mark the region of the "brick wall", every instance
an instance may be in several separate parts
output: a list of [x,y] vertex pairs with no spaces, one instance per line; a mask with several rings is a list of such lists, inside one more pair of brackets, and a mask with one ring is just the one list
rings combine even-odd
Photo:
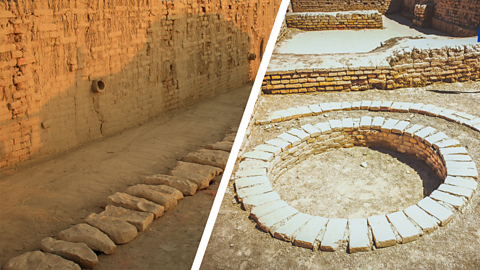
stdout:
[[291,0],[294,13],[295,12],[325,12],[344,11],[367,10],[378,10],[381,14],[399,12],[402,7],[402,0],[378,0],[374,1],[370,0]]
[[382,15],[377,11],[355,11],[351,12],[345,12],[325,13],[321,12],[309,13],[296,13],[286,14],[286,23],[289,28],[297,28],[303,30],[313,31],[324,30],[337,30],[360,29],[378,29],[383,28],[383,24]]
[[284,71],[267,71],[262,86],[263,93],[272,94],[303,93],[321,91],[352,91],[374,89],[394,89],[408,87],[416,87],[428,85],[437,82],[451,82],[473,80],[480,80],[480,45],[472,46],[444,47],[440,49],[408,49],[396,51],[387,60],[390,65],[382,66],[370,66],[358,67],[300,69]]
[[[0,168],[10,167],[23,161],[45,157],[70,149],[78,145],[122,130],[137,125],[171,110],[183,107],[198,101],[237,87],[254,78],[262,59],[248,60],[249,53],[261,54],[268,39],[281,1],[223,1],[205,2],[200,0],[176,1],[96,1],[27,0],[21,1],[4,1],[0,3],[0,86],[3,90],[0,94]],[[101,79],[107,84],[103,94],[94,93],[91,88],[92,80]]]
[[[470,29],[474,32],[478,31],[480,12],[480,1],[474,0],[403,0],[404,10],[405,12],[413,14],[415,4],[424,4],[430,2],[434,2],[434,17],[437,21],[434,27],[440,30],[445,31],[449,34],[455,35],[457,32],[462,30],[451,26],[449,30],[445,24],[449,24]],[[467,33],[468,36],[477,35],[474,33]],[[464,34],[459,36],[465,36]]]

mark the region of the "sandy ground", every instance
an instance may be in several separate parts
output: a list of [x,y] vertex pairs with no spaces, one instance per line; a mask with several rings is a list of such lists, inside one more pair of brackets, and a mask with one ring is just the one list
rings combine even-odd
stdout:
[[[118,191],[123,191],[127,186],[139,183],[144,176],[160,173],[166,173],[175,166],[176,162],[191,152],[223,139],[230,129],[239,125],[252,85],[249,84],[184,109],[169,113],[140,126],[126,130],[116,135],[83,145],[75,149],[45,161],[0,174],[0,248],[1,254],[0,265],[4,264],[8,259],[26,252],[40,249],[40,240],[47,236],[54,237],[61,231],[81,222],[88,214],[101,212],[106,204],[106,197]],[[154,222],[146,232],[140,233],[137,239],[123,246],[118,246],[116,254],[112,256],[100,255],[98,269],[190,269],[212,205],[220,179],[219,177],[210,188],[199,192],[194,196],[183,199],[176,208]]]
[[[243,210],[237,200],[232,179],[226,193],[202,263],[202,269],[480,269],[480,196],[476,193],[470,201],[463,213],[457,213],[452,222],[413,242],[367,252],[349,254],[342,250],[335,252],[314,251],[294,246],[289,242],[285,242],[274,238],[257,228],[255,222],[249,218],[249,212]],[[310,199],[320,201],[322,206],[328,206],[333,213],[346,216],[366,214],[381,210],[388,211],[394,210],[381,207],[398,205],[399,194],[409,194],[411,198],[405,198],[406,202],[420,200],[423,185],[427,192],[437,184],[436,177],[426,165],[419,161],[405,158],[395,152],[379,151],[366,148],[355,147],[351,149],[334,150],[311,158],[326,162],[326,166],[318,166],[320,171],[333,171],[339,178],[329,178],[334,184],[328,186],[325,191],[314,185],[309,193]],[[259,97],[255,119],[264,119],[274,111],[302,105],[341,101],[378,100],[391,100],[405,102],[421,102],[470,113],[480,117],[480,82],[466,82],[468,83],[437,84],[422,88],[410,88],[391,91],[377,90],[344,93],[340,92],[333,92],[297,95],[263,95]],[[431,126],[460,141],[467,149],[479,168],[480,166],[480,133],[461,125],[441,119],[417,114],[361,111],[334,112],[312,117],[308,117],[267,126],[253,126],[245,152],[293,127],[347,117],[357,118],[361,115],[380,116],[404,120]],[[356,209],[345,210],[350,205],[345,198],[352,197],[361,202],[361,197],[372,193],[367,189],[382,186],[384,191],[378,191],[370,205],[355,204]],[[341,186],[340,181],[353,181],[358,178],[367,185],[357,189]],[[304,179],[308,179],[310,166],[300,164],[294,167]],[[274,189],[296,199],[279,185]],[[314,204],[310,204],[310,211],[324,211]],[[370,176],[383,176],[369,183],[365,182]],[[363,169],[358,166],[363,161],[370,165]],[[334,158],[343,166],[335,165]],[[333,203],[324,202],[334,197]],[[395,188],[398,192],[392,196],[392,192]],[[348,190],[343,195],[339,190]],[[405,183],[391,184],[396,181]],[[341,173],[348,170],[353,173]],[[322,175],[319,180],[325,181]],[[353,193],[358,191],[358,197]]]

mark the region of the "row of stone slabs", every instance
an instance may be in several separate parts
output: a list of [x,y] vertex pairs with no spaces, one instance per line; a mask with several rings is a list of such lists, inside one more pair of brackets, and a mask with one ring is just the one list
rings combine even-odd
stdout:
[[144,231],[154,219],[161,217],[165,212],[177,207],[177,202],[187,196],[193,196],[198,190],[205,189],[216,176],[223,172],[236,134],[232,132],[221,141],[189,154],[176,164],[175,168],[166,175],[155,175],[144,178],[143,184],[128,187],[124,192],[118,192],[108,197],[106,209],[99,214],[92,213],[81,223],[59,233],[57,239],[46,237],[41,242],[41,251],[28,252],[11,259],[3,266],[3,270],[58,269],[94,269],[99,262],[95,251],[107,254],[115,254],[116,245],[125,244],[135,239],[139,232]]
[[[460,211],[472,196],[477,187],[478,172],[475,165],[465,148],[460,146],[459,142],[432,128],[419,125],[412,125],[407,121],[402,121],[377,117],[364,116],[359,119],[345,118],[341,120],[332,120],[314,125],[307,124],[298,129],[292,129],[271,140],[266,141],[266,144],[255,147],[253,151],[244,154],[237,173],[235,183],[238,197],[246,210],[251,210],[251,216],[262,230],[270,232],[273,237],[292,242],[298,246],[315,249],[316,245],[322,251],[336,251],[344,242],[348,242],[348,252],[372,251],[372,240],[377,248],[386,247],[401,243],[411,242],[436,229],[438,225],[443,226],[452,219],[456,210]],[[328,218],[308,215],[300,212],[283,201],[272,188],[268,176],[268,171],[276,165],[271,163],[274,158],[306,141],[321,135],[344,130],[351,131],[355,129],[364,130],[373,129],[411,136],[434,148],[442,158],[447,170],[447,176],[442,185],[428,197],[402,211],[360,219],[352,219]],[[470,119],[478,119],[471,115]]]
[[306,106],[294,107],[273,112],[268,119],[260,120],[256,121],[256,124],[261,125],[286,121],[303,117],[313,116],[332,111],[368,110],[373,111],[386,111],[404,113],[409,112],[423,114],[435,117],[440,117],[447,120],[462,124],[475,130],[480,132],[480,118],[470,114],[449,109],[442,108],[431,104],[402,102],[384,101],[375,101],[363,100],[365,101],[345,102],[336,102],[316,104]]

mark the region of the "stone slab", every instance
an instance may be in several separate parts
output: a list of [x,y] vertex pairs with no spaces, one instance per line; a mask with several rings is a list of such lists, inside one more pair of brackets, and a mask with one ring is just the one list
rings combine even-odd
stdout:
[[281,200],[276,200],[274,201],[270,201],[261,205],[253,207],[253,208],[250,214],[250,217],[257,222],[259,218],[264,216],[278,209],[288,206],[288,205],[285,201]]
[[275,192],[270,192],[262,194],[248,197],[244,198],[243,198],[241,202],[244,209],[248,211],[250,211],[253,207],[261,205],[271,201],[280,200],[280,196]]
[[341,131],[343,127],[342,125],[342,121],[340,120],[329,120],[329,124],[332,130],[335,131]]
[[236,189],[241,189],[261,184],[268,184],[271,182],[270,181],[267,176],[256,176],[252,177],[247,177],[237,178],[235,181],[235,185]]
[[367,251],[371,250],[372,246],[368,234],[368,230],[367,219],[363,218],[364,219],[349,219],[348,221],[350,233],[349,238],[349,252],[352,253],[358,252]]
[[458,196],[462,196],[468,199],[470,199],[473,195],[474,190],[462,187],[454,186],[456,185],[441,184],[438,188],[437,190],[454,195]]
[[297,137],[303,141],[308,140],[306,139],[310,138],[310,134],[309,134],[302,130],[298,129],[291,129],[286,132],[292,135]]
[[114,254],[116,249],[115,243],[104,233],[95,227],[89,225],[84,223],[82,223],[71,227],[71,228],[61,231],[58,235],[58,239],[70,242],[79,243],[84,243],[93,250],[102,252],[106,254]]
[[471,157],[469,155],[459,154],[447,154],[442,156],[445,161],[472,161]]
[[393,103],[392,101],[384,101],[381,103],[380,110],[385,111],[386,111],[390,110]]
[[163,206],[165,211],[169,211],[177,206],[177,201],[174,197],[157,191],[150,188],[146,185],[136,185],[127,188],[124,193],[134,196],[143,198]]
[[369,110],[370,107],[372,103],[372,101],[367,100],[363,100],[361,103],[360,109],[365,110]]
[[396,239],[390,224],[387,219],[385,215],[378,215],[376,216],[372,216],[367,219],[369,224],[372,229],[372,233],[376,248],[381,248],[396,245]]
[[136,238],[138,234],[136,227],[132,225],[125,221],[115,218],[107,216],[102,216],[95,213],[92,213],[83,221],[88,224],[97,228],[109,236],[110,239],[116,244],[124,244],[129,242]]
[[301,113],[303,117],[307,117],[313,115],[313,113],[311,109],[309,107],[305,106],[299,106],[301,107],[297,107],[297,108]]
[[474,179],[470,178],[457,177],[447,176],[444,182],[446,184],[448,184],[461,187],[470,189],[475,191],[477,188],[478,184]]
[[311,124],[307,124],[300,127],[312,137],[312,138],[317,136],[321,134],[321,131],[317,128],[311,125]]
[[309,108],[313,113],[313,115],[318,115],[322,113],[322,110],[320,106],[316,104],[312,105],[307,106],[309,107]]
[[421,141],[423,140],[430,135],[436,131],[436,129],[432,127],[426,127],[414,133],[413,136],[417,139]]
[[329,219],[325,233],[321,241],[320,249],[324,251],[335,251],[339,248],[343,241],[343,238],[345,234],[347,223],[347,219]]
[[184,195],[194,195],[196,192],[198,187],[195,183],[184,178],[168,175],[157,174],[144,178],[143,183],[149,185],[167,185],[176,189],[180,191]]
[[136,227],[139,232],[143,232],[150,225],[154,218],[154,216],[152,213],[144,212],[137,211],[121,207],[117,207],[112,205],[107,205],[105,210],[98,215],[103,216],[107,216],[120,219],[125,221],[131,224]]
[[330,105],[332,111],[337,111],[342,110],[342,103],[340,102],[331,102]]
[[374,117],[371,125],[371,128],[374,129],[380,130],[381,126],[382,127],[385,120],[385,118],[381,117]]
[[362,118],[361,116],[360,124],[360,128],[363,129],[369,129],[371,128],[372,120],[373,120],[372,117],[368,116],[363,116]]
[[323,103],[319,104],[319,105],[322,110],[322,112],[328,112],[332,111],[330,104],[331,103]]
[[287,133],[282,133],[277,137],[288,142],[293,146],[296,146],[300,144],[301,143],[301,139],[297,137]]
[[399,121],[400,120],[392,119],[387,119],[384,124],[381,126],[380,130],[383,132],[391,132],[393,128]]
[[389,221],[395,228],[402,239],[401,243],[405,243],[410,242],[416,240],[420,237],[420,233],[414,225],[409,221],[407,217],[403,212],[399,211],[400,212],[396,212],[388,214],[387,213],[387,218]]
[[374,111],[378,111],[381,110],[382,101],[373,101],[370,107],[370,110]]
[[298,214],[294,216],[290,219],[283,225],[276,229],[273,233],[274,237],[288,242],[293,241],[296,232],[303,226],[312,218],[312,216],[307,214],[302,213],[298,213]]
[[264,183],[257,185],[249,187],[240,188],[236,190],[239,200],[243,200],[243,198],[251,196],[258,195],[273,191],[273,190],[271,185],[269,181],[268,183]]
[[45,237],[41,242],[41,248],[43,252],[55,254],[61,256],[61,257],[74,262],[78,264],[81,268],[92,269],[96,267],[98,263],[98,259],[96,254],[84,243],[77,243],[69,242],[61,240],[56,240],[50,237]]
[[205,149],[218,150],[229,152],[230,152],[233,146],[233,142],[227,141],[221,141],[210,145],[206,145],[205,148]]
[[262,176],[266,176],[267,174],[267,169],[265,168],[261,168],[259,169],[243,169],[236,172],[235,175],[237,178],[246,177]]
[[143,185],[141,184],[137,186],[144,186],[151,189],[170,196],[174,197],[177,201],[180,200],[184,198],[183,193],[178,190],[172,187],[165,185]]
[[276,155],[280,154],[282,151],[281,147],[266,144],[262,144],[255,147],[254,150],[259,151],[267,152]]
[[422,125],[415,124],[414,126],[413,124],[413,126],[409,128],[404,131],[404,134],[408,136],[413,136],[413,134],[423,128],[425,127]]
[[256,159],[269,162],[270,161],[273,159],[274,155],[274,154],[270,152],[266,152],[258,150],[253,150],[255,151],[251,151],[244,154],[243,157],[246,158]]
[[403,134],[403,133],[406,128],[410,123],[409,121],[400,121],[392,128],[392,132],[395,133],[399,134]]
[[13,258],[8,261],[2,268],[4,270],[49,270],[53,269],[70,270],[81,270],[80,266],[72,261],[67,260],[59,256],[54,254],[44,253],[40,251],[35,251],[31,252],[27,252],[19,256]]
[[451,147],[447,148],[440,148],[439,151],[442,156],[449,155],[468,155],[468,153],[465,147]]
[[208,187],[210,182],[218,175],[224,171],[221,168],[193,163],[178,161],[175,168],[167,174],[171,175],[184,178],[189,180],[197,184],[198,189],[200,190]]
[[154,214],[156,219],[164,214],[164,207],[160,205],[142,198],[123,193],[118,192],[113,195],[109,196],[107,200],[107,204],[118,206],[133,210],[146,212]]
[[186,162],[196,163],[211,166],[218,167],[224,169],[226,166],[229,157],[229,153],[224,151],[218,150],[201,149],[189,154],[182,159]]
[[416,205],[413,205],[402,211],[411,219],[422,229],[424,233],[428,233],[436,229],[438,226],[439,221],[430,215],[422,209]]
[[266,142],[266,143],[271,145],[280,147],[283,151],[291,147],[291,143],[288,142],[284,140],[280,139],[272,139],[267,141]]
[[315,216],[306,223],[306,224],[296,236],[295,235],[294,245],[306,248],[310,248],[313,249],[315,244],[315,240],[322,229],[325,228],[327,223],[329,219],[321,217]]
[[317,128],[323,133],[321,134],[327,134],[332,132],[332,130],[330,126],[330,123],[328,122],[321,122],[323,123],[318,123],[314,126]]
[[442,201],[447,203],[451,205],[456,209],[461,210],[467,201],[464,198],[453,195],[437,190],[434,190],[430,195],[430,199],[431,198],[437,201]]
[[264,216],[259,218],[257,223],[260,229],[264,230],[266,232],[270,232],[270,229],[277,224],[294,215],[298,213],[298,210],[290,206],[287,206],[276,210]]
[[417,205],[425,211],[440,221],[440,225],[443,226],[445,225],[452,220],[453,216],[453,212],[438,203],[429,197],[427,197],[419,201]]

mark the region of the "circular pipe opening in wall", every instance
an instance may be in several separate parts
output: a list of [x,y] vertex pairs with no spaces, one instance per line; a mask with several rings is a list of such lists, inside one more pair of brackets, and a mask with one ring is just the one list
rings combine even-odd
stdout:
[[92,84],[92,88],[94,92],[99,93],[101,93],[105,91],[105,87],[106,87],[104,82],[102,81],[104,80],[94,80]]

